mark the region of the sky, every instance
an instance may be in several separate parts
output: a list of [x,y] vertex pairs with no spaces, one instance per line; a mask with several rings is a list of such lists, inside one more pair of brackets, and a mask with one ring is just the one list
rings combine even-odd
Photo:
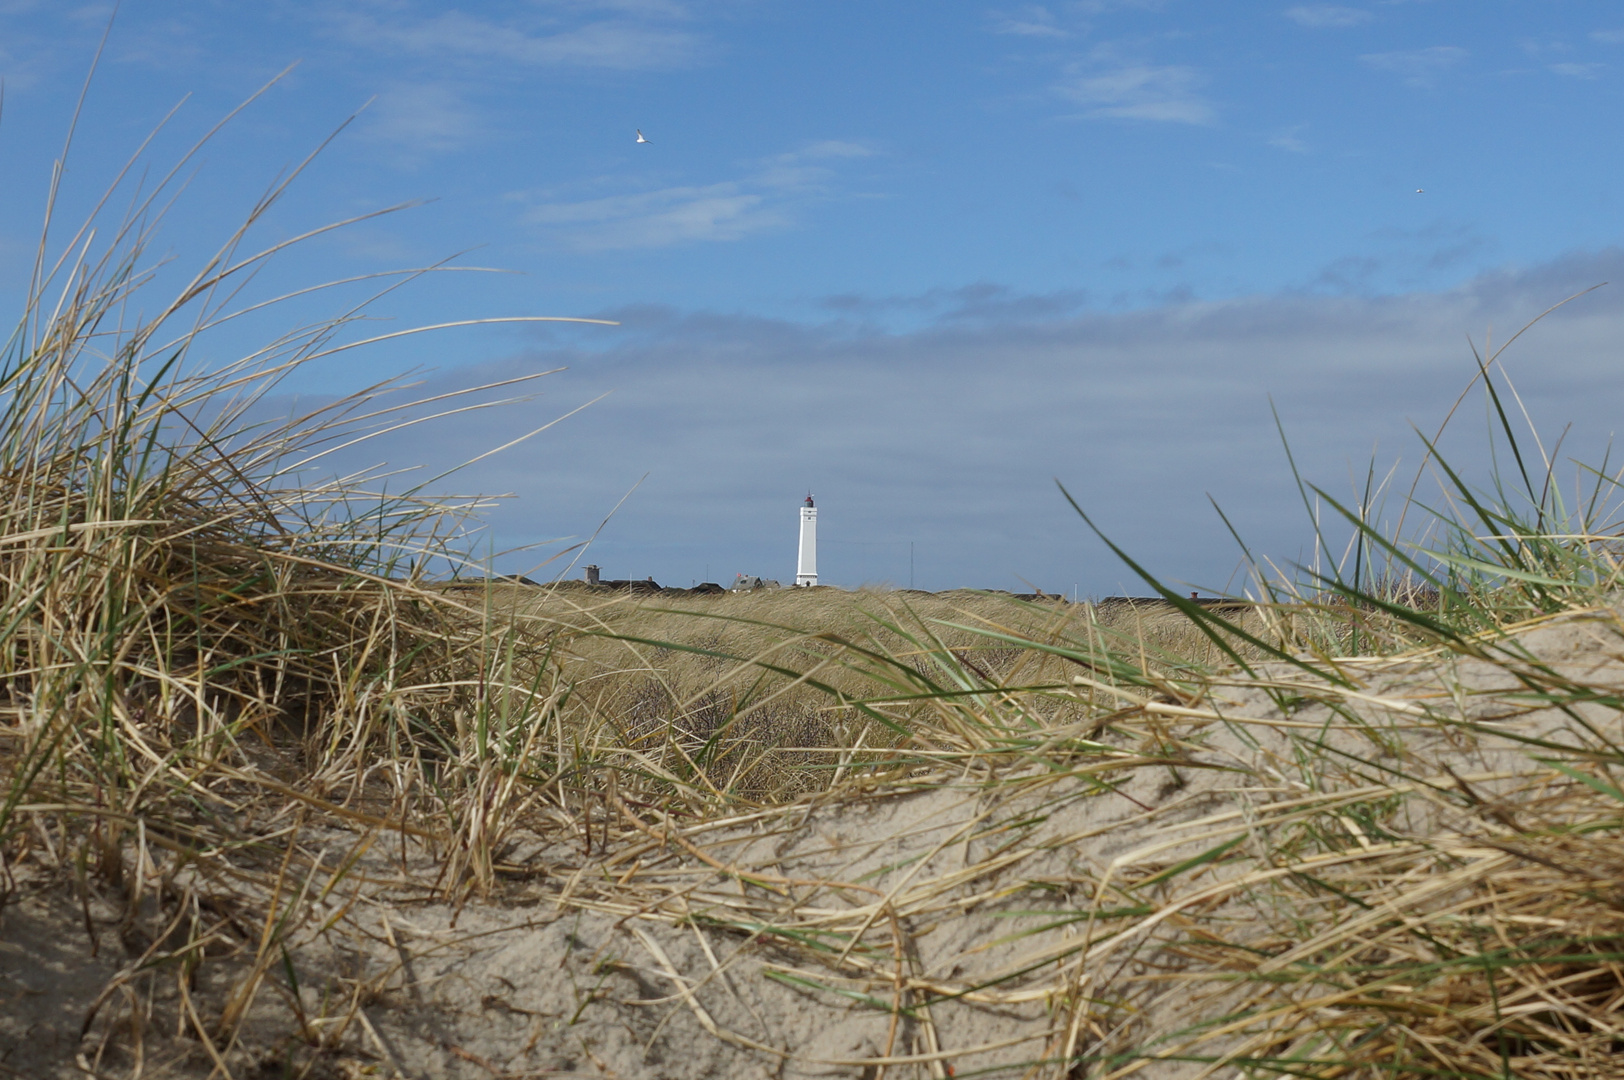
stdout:
[[[1239,551],[1214,501],[1255,552],[1284,563],[1312,557],[1312,531],[1273,417],[1307,478],[1344,494],[1374,465],[1406,490],[1421,447],[1475,371],[1472,354],[1570,295],[1611,280],[1547,317],[1506,353],[1507,370],[1557,460],[1599,461],[1614,431],[1624,376],[1623,9],[1587,0],[1379,0],[1341,4],[1131,0],[1030,4],[735,0],[325,0],[321,3],[126,0],[121,6],[0,0],[0,304],[19,307],[52,173],[100,39],[108,37],[69,151],[57,221],[85,216],[126,160],[173,109],[143,160],[164,167],[232,109],[276,78],[196,156],[160,235],[174,275],[214,249],[271,182],[336,133],[253,234],[265,244],[405,202],[416,205],[308,241],[277,257],[245,296],[441,261],[511,272],[435,274],[380,298],[370,311],[388,327],[517,315],[597,317],[619,326],[498,325],[446,330],[347,353],[290,381],[287,396],[315,403],[410,369],[431,393],[543,371],[534,400],[372,442],[345,463],[434,473],[592,402],[544,433],[461,472],[455,488],[501,495],[478,542],[502,570],[547,576],[590,560],[606,574],[682,585],[746,574],[793,577],[798,504],[810,489],[820,505],[820,572],[825,583],[1117,594],[1147,591],[1078,518],[1059,485],[1117,542],[1158,575],[1210,591],[1239,587]],[[248,320],[212,341],[202,362],[229,362],[281,324],[342,309],[342,289]],[[1452,434],[1468,473],[1484,476],[1483,409],[1474,398]]]

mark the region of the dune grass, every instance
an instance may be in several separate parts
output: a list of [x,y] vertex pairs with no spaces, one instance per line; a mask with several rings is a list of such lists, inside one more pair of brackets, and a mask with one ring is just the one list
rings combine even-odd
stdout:
[[[1621,569],[1605,464],[1578,505],[1563,501],[1543,448],[1524,449],[1490,357],[1476,380],[1501,423],[1514,480],[1477,493],[1427,445],[1446,496],[1431,507],[1425,550],[1374,528],[1370,506],[1303,485],[1344,520],[1352,543],[1309,573],[1256,568],[1252,596],[1224,609],[1193,604],[1146,573],[1164,606],[1110,610],[977,594],[785,593],[675,601],[625,599],[579,589],[451,588],[427,578],[435,560],[467,561],[457,542],[472,503],[378,493],[366,476],[316,482],[323,451],[417,415],[375,388],[313,414],[266,424],[254,407],[292,371],[358,345],[355,306],[222,365],[198,346],[249,305],[238,286],[282,246],[243,248],[281,186],[174,297],[154,305],[151,246],[168,182],[135,192],[128,213],[65,244],[43,242],[25,306],[0,362],[0,869],[8,890],[64,890],[114,906],[142,944],[85,1017],[99,1069],[129,1065],[162,982],[178,1024],[223,1070],[260,995],[299,997],[288,955],[303,933],[346,933],[346,908],[311,925],[311,898],[337,895],[366,846],[394,837],[420,894],[466,903],[499,893],[511,877],[581,882],[585,867],[615,868],[554,899],[642,917],[687,918],[665,904],[693,882],[627,853],[659,850],[728,875],[738,894],[708,923],[747,941],[770,931],[799,964],[778,974],[922,1023],[924,1051],[875,1060],[869,1073],[946,1075],[929,1006],[967,996],[1045,1001],[1050,1020],[1026,1069],[1036,1076],[1122,1076],[1155,1062],[1312,1077],[1601,1077],[1624,1050],[1624,879],[1618,613],[1609,605]],[[1010,809],[979,827],[1020,837],[1034,801],[1073,802],[1182,770],[1219,774],[1234,808],[1152,825],[1160,839],[1064,882],[1019,876],[1040,850],[998,849],[984,866],[922,870],[897,886],[841,885],[858,902],[810,922],[782,875],[736,873],[702,838],[735,823],[957,782],[997,793]],[[904,937],[994,863],[1015,894],[1060,895],[1077,932],[996,981],[971,988],[903,969]],[[1518,635],[1578,621],[1600,666],[1552,661]],[[350,1019],[320,1025],[300,1012],[297,1039],[317,1052],[351,1037]],[[200,968],[230,969],[226,989],[194,999]],[[336,826],[350,830],[350,856],[328,852]],[[519,836],[543,838],[545,854],[516,855]],[[1088,850],[1082,834],[1044,849]],[[334,1015],[358,1016],[361,988]]]

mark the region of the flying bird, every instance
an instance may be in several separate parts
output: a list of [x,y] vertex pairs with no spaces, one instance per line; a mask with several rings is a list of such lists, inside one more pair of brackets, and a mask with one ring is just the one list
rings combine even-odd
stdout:
[[1419,194],[1424,193],[1424,189],[1418,189],[1420,188],[1416,189],[1416,193]]
[[644,136],[639,128],[636,133],[636,142],[639,144],[645,144],[649,142]]

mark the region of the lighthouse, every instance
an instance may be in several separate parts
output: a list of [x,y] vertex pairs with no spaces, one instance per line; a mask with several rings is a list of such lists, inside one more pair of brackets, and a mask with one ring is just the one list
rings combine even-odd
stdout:
[[812,497],[809,493],[800,511],[800,524],[798,565],[795,586],[817,586],[816,551],[816,531],[817,511]]

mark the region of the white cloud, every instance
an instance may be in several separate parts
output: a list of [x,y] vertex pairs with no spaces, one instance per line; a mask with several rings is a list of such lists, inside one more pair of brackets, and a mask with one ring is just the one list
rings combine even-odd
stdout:
[[1283,14],[1300,25],[1315,28],[1347,28],[1370,21],[1372,14],[1362,9],[1326,4],[1297,5],[1285,10]]
[[735,181],[699,187],[672,187],[651,191],[582,201],[545,204],[531,208],[522,217],[527,224],[564,229],[572,247],[585,251],[659,247],[694,241],[729,241],[788,224],[790,218],[782,210],[766,205],[766,195]]
[[1589,35],[1592,40],[1605,44],[1624,44],[1624,28],[1615,30],[1600,30],[1594,31]]
[[1194,124],[1210,124],[1215,118],[1215,109],[1198,91],[1203,79],[1196,69],[1186,66],[1159,66],[1139,64],[1119,66],[1105,71],[1074,68],[1069,77],[1053,89],[1059,96],[1087,107],[1086,116]]
[[815,160],[839,158],[859,158],[873,156],[875,152],[872,148],[862,144],[838,140],[824,140],[810,145],[801,150],[782,155],[782,159],[803,160]]
[[551,0],[550,7],[580,10],[606,10],[644,17],[651,17],[671,19],[686,19],[691,17],[691,13],[687,7],[672,0]]
[[1087,15],[1099,15],[1121,10],[1159,12],[1165,8],[1167,0],[1073,0],[1067,6],[1079,13]]
[[442,83],[401,84],[384,91],[369,110],[362,129],[366,138],[392,144],[411,155],[449,152],[461,148],[485,135],[485,126],[478,114],[465,100],[457,87]]
[[172,72],[206,57],[210,54],[207,46],[195,32],[195,28],[179,21],[169,20],[142,26],[129,33],[117,35],[112,43],[118,62],[139,64]]
[[1560,35],[1546,34],[1525,39],[1518,43],[1524,51],[1536,59],[1545,59],[1572,52],[1572,46]]
[[871,156],[874,150],[859,144],[831,139],[764,160],[743,179],[700,185],[682,185],[575,200],[558,199],[551,193],[518,193],[511,198],[528,205],[520,221],[552,234],[577,251],[593,251],[664,247],[691,242],[727,242],[794,225],[799,207],[826,194],[834,162]]
[[1267,140],[1269,145],[1279,149],[1294,153],[1304,154],[1309,152],[1309,145],[1296,136],[1304,129],[1304,125],[1298,125],[1278,133]]
[[430,18],[387,21],[357,12],[337,19],[337,31],[349,41],[372,48],[424,56],[455,58],[475,63],[496,61],[539,66],[565,66],[634,69],[681,67],[692,62],[704,51],[705,40],[693,32],[633,18],[607,18],[563,29],[542,29],[494,21],[454,10]]
[[1467,50],[1453,46],[1434,46],[1424,49],[1363,55],[1359,59],[1372,66],[1399,75],[1407,85],[1420,88],[1434,86],[1439,76],[1463,62],[1469,55]]
[[1563,62],[1550,65],[1549,68],[1552,72],[1563,76],[1588,80],[1595,79],[1599,71],[1605,68],[1606,64],[1594,63]]
[[96,2],[84,3],[64,9],[67,17],[88,26],[102,27],[116,12],[116,4],[102,0],[96,0]]
[[1017,10],[1008,12],[1000,11],[993,13],[995,33],[1019,36],[1063,38],[1071,36],[1069,32],[1060,26],[1056,17],[1049,9],[1041,5],[1026,5]]
[[752,178],[752,183],[781,192],[807,192],[819,190],[831,176],[831,166],[833,162],[873,156],[874,150],[860,144],[835,140],[828,140],[812,144],[798,151],[778,155],[766,160]]

